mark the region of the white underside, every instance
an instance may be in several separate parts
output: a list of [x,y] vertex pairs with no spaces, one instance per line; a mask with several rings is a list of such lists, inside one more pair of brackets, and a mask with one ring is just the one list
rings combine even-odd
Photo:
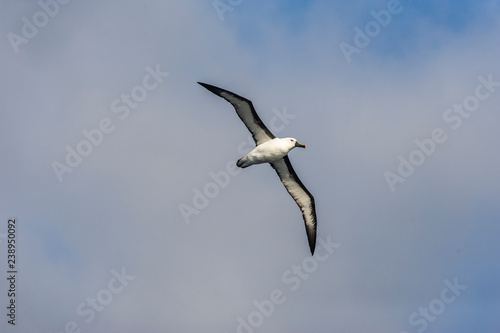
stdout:
[[287,142],[283,139],[275,138],[259,145],[252,150],[252,151],[242,158],[240,160],[242,164],[239,166],[246,167],[255,164],[267,163],[275,161],[285,156],[293,147]]

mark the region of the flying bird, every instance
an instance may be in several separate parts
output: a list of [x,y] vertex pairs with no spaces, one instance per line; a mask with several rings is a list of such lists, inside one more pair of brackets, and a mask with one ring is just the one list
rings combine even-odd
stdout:
[[294,170],[287,155],[294,147],[306,148],[306,145],[299,143],[295,138],[278,138],[272,134],[270,130],[266,127],[257,114],[251,101],[232,92],[205,83],[197,82],[201,85],[213,93],[231,103],[240,118],[251,133],[256,145],[252,151],[237,161],[237,166],[243,168],[256,164],[269,163],[274,168],[288,192],[293,198],[301,210],[304,221],[310,249],[312,255],[314,254],[316,239],[316,217],[314,196],[307,189],[300,180]]

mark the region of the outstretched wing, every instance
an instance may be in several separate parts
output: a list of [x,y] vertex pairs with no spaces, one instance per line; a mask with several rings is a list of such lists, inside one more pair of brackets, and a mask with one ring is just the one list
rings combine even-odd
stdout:
[[253,106],[251,101],[245,98],[226,90],[204,83],[198,82],[201,85],[213,93],[223,98],[233,105],[238,115],[248,129],[251,133],[256,145],[258,145],[275,138],[271,131],[266,127],[257,114]]
[[315,202],[313,196],[302,183],[295,172],[287,155],[284,157],[269,164],[276,170],[276,171],[287,190],[296,202],[302,212],[311,253],[314,254],[316,239],[316,221]]

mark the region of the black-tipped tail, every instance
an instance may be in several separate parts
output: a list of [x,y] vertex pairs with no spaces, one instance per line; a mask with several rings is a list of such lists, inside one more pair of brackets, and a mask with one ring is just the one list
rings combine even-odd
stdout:
[[245,168],[249,166],[250,165],[245,165],[246,159],[247,161],[246,156],[241,158],[237,161],[236,165],[241,168]]

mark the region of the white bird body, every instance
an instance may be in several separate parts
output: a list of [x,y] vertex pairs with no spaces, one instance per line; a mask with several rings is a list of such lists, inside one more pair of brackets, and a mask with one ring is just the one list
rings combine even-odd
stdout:
[[298,146],[303,146],[298,144],[297,140],[293,138],[275,138],[256,146],[252,151],[242,158],[237,162],[237,166],[244,168],[254,164],[268,163],[273,162],[287,155],[289,151]]

